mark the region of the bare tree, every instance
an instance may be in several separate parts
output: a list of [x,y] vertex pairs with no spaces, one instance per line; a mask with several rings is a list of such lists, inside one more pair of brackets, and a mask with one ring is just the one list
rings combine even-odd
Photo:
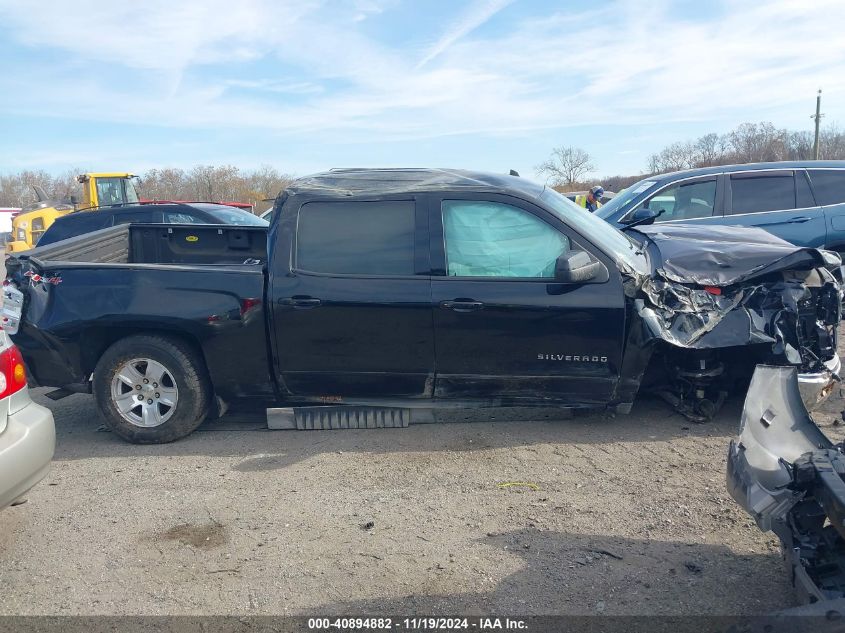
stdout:
[[814,142],[813,133],[808,130],[788,133],[787,142],[787,160],[809,160],[813,158],[813,144]]
[[178,200],[187,198],[187,177],[183,170],[176,168],[151,169],[141,177],[140,187],[143,197],[154,200]]
[[[259,211],[270,205],[263,200],[274,198],[293,180],[293,176],[266,165],[251,171],[243,171],[231,165],[218,166],[198,165],[188,171],[168,167],[148,170],[140,178],[140,195],[144,198],[154,200],[179,200],[234,201],[250,203]],[[72,194],[80,195],[81,187],[76,180],[77,175],[89,171],[83,168],[76,168],[55,176],[44,171],[25,171],[0,175],[0,206],[23,207],[35,201],[32,185],[41,185],[49,197],[60,200],[68,200]]]
[[563,147],[553,148],[551,157],[546,161],[536,167],[537,175],[544,175],[555,186],[568,186],[578,182],[584,176],[595,170],[588,153],[581,148]]
[[697,144],[687,141],[685,142],[676,142],[666,147],[657,154],[652,155],[649,160],[649,168],[652,173],[658,173],[683,170],[697,166],[699,151]]
[[81,192],[81,188],[76,180],[76,176],[85,170],[76,168],[68,170],[60,175],[54,176],[40,170],[36,171],[27,170],[14,174],[0,175],[0,206],[24,207],[36,200],[33,187],[37,185],[43,189],[50,199],[66,201],[70,199],[70,196]]
[[701,167],[718,165],[725,155],[726,151],[726,144],[724,139],[715,133],[709,133],[699,138],[695,143],[696,160],[695,161],[696,165]]
[[[807,130],[793,131],[777,128],[771,122],[751,123],[746,122],[724,135],[709,133],[692,142],[675,142],[649,157],[648,172],[653,174],[690,168],[740,163],[793,160],[810,160],[813,155],[813,134]],[[841,131],[836,124],[830,124],[821,133],[820,143],[822,159],[845,159],[845,132]]]
[[826,160],[841,160],[845,159],[845,132],[841,131],[836,124],[831,124],[824,129],[820,135],[820,158]]

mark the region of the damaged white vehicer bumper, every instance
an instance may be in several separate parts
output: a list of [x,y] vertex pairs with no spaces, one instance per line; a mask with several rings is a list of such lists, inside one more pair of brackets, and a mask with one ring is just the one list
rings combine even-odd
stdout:
[[791,580],[802,603],[839,600],[845,597],[845,445],[833,443],[818,427],[803,404],[796,368],[758,365],[754,373],[743,411],[739,437],[730,444],[727,463],[727,488],[731,495],[754,519],[762,531],[773,531],[778,535]]

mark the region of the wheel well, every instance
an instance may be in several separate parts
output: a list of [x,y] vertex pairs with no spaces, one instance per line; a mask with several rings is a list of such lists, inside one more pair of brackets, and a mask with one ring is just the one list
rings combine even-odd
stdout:
[[[745,382],[750,380],[755,364],[767,362],[770,347],[766,343],[744,346],[711,349],[714,359],[724,363],[729,370],[737,390],[742,391],[745,387]],[[671,385],[676,375],[674,368],[682,363],[685,356],[693,356],[697,350],[693,348],[681,348],[664,343],[657,346],[644,373],[641,388],[646,391]]]
[[108,348],[118,341],[135,335],[148,334],[162,336],[173,339],[177,339],[188,344],[198,353],[204,364],[207,362],[201,346],[196,338],[183,331],[175,331],[164,328],[146,327],[103,327],[84,331],[80,337],[80,355],[82,366],[86,378],[91,375],[100,359]]

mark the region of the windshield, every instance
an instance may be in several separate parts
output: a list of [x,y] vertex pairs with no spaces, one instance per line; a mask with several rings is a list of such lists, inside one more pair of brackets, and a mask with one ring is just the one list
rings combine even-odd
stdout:
[[269,222],[247,211],[239,209],[235,207],[228,207],[222,205],[213,207],[202,207],[222,223],[225,224],[255,226],[269,226]]
[[607,203],[601,206],[594,214],[600,218],[606,219],[614,215],[616,211],[626,205],[636,197],[657,183],[656,181],[646,179],[636,183],[620,192],[612,199]]
[[540,198],[550,210],[557,214],[565,223],[584,235],[606,252],[615,256],[639,272],[648,273],[648,266],[644,256],[640,251],[641,245],[630,237],[595,215],[578,206],[557,192],[547,187],[541,194]]

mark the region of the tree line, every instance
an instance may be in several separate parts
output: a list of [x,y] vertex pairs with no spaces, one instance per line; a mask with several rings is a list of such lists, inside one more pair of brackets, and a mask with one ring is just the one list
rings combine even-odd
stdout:
[[[173,168],[151,169],[140,175],[139,194],[143,199],[162,200],[232,201],[251,203],[258,213],[271,205],[267,199],[273,199],[292,181],[293,177],[270,166],[262,166],[254,170],[243,170],[231,165],[216,166],[198,165],[188,170]],[[76,176],[90,170],[80,168],[53,175],[41,170],[28,170],[10,174],[0,174],[0,206],[24,207],[36,200],[33,185],[41,186],[51,199],[68,200],[71,195],[80,195],[81,187],[76,180]]]
[[[638,175],[605,177],[591,181],[586,178],[595,170],[589,153],[580,148],[563,146],[554,149],[549,159],[537,166],[536,172],[557,188],[564,190],[586,189],[592,184],[601,183],[606,189],[617,191],[645,177],[661,173],[719,165],[791,160],[808,160],[813,158],[814,134],[808,131],[791,131],[784,128],[778,128],[769,122],[744,123],[725,134],[708,133],[694,140],[674,142],[649,157],[644,173]],[[823,160],[845,160],[845,134],[836,124],[827,126],[820,133],[819,158]]]
[[[813,134],[808,131],[793,131],[776,127],[770,122],[741,124],[726,134],[709,133],[693,140],[675,142],[650,156],[643,174],[587,179],[596,170],[589,153],[582,148],[563,146],[554,148],[549,159],[536,166],[536,173],[560,190],[579,190],[600,182],[607,190],[617,191],[649,175],[694,168],[728,164],[789,160],[805,160],[813,158]],[[190,169],[171,168],[151,169],[140,175],[140,194],[142,198],[160,200],[235,201],[253,204],[259,212],[270,206],[265,200],[274,198],[292,181],[293,176],[270,166],[262,166],[253,170],[243,170],[231,165],[197,165]],[[8,174],[0,174],[0,206],[24,207],[36,200],[32,185],[40,185],[52,199],[66,200],[81,191],[75,177],[88,170],[73,169],[56,175],[37,170],[29,170]],[[836,125],[828,125],[820,133],[820,159],[845,160],[845,133]]]

